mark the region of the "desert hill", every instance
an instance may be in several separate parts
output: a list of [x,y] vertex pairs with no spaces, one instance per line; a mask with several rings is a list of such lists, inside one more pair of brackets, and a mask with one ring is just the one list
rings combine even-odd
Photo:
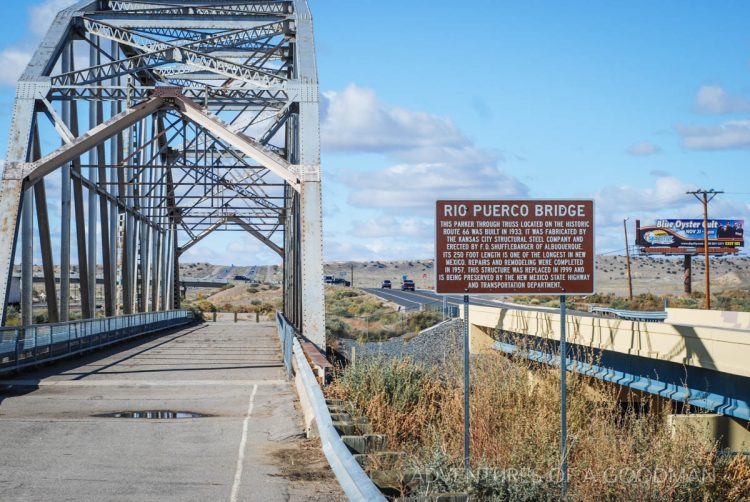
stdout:
[[[396,286],[404,275],[414,280],[418,288],[427,289],[433,288],[433,259],[415,259],[413,260],[355,262],[351,261],[331,262],[325,264],[325,274],[352,280],[356,287],[379,287],[383,280],[390,279]],[[636,256],[631,258],[631,264],[635,294],[646,293],[679,295],[683,290],[682,259]],[[279,265],[263,266],[231,266],[202,263],[182,263],[180,273],[182,277],[206,279],[231,279],[238,275],[251,277],[255,282],[279,283],[282,277]],[[711,278],[712,290],[716,292],[731,289],[750,289],[750,257],[725,257],[711,259]],[[596,260],[596,283],[598,292],[627,295],[627,277],[626,260],[624,256],[598,256]],[[703,291],[704,261],[700,258],[693,258],[693,291]]]

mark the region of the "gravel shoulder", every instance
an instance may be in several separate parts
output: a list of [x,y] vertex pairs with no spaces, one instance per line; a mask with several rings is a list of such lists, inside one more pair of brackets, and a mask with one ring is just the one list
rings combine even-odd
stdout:
[[340,340],[342,353],[351,360],[353,347],[357,358],[366,357],[407,357],[417,362],[428,364],[443,364],[461,357],[463,349],[462,332],[462,321],[458,319],[452,319],[422,331],[416,335],[408,334],[382,342],[369,342],[362,344],[354,340],[344,339]]

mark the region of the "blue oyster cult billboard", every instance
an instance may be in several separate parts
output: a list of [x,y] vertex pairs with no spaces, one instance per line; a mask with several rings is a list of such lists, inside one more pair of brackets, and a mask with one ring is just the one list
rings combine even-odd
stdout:
[[[690,254],[703,252],[704,244],[704,223],[702,219],[657,219],[655,225],[641,227],[639,219],[636,224],[636,245],[644,252]],[[708,252],[713,253],[733,253],[738,252],[740,247],[744,246],[744,220],[728,219],[713,219],[708,221]]]

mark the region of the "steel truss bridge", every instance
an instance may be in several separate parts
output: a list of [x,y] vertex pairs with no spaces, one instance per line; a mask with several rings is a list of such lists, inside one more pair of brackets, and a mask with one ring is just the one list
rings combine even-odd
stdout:
[[246,231],[284,259],[284,312],[289,321],[320,348],[325,346],[323,294],[321,188],[319,140],[319,97],[312,19],[306,0],[85,0],[59,13],[18,83],[0,201],[0,302],[4,324],[16,253],[20,253],[21,281],[21,316],[24,327],[32,324],[32,291],[34,246],[41,255],[50,323],[70,320],[71,274],[80,278],[81,312],[83,319],[95,317],[97,267],[103,277],[103,307],[105,317],[179,309],[179,263],[181,254],[215,231]]

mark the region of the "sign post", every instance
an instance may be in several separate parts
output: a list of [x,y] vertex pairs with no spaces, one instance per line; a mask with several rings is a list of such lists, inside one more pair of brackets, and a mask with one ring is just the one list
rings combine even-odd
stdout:
[[437,294],[463,295],[464,308],[464,461],[466,469],[470,468],[470,349],[469,298],[470,294],[515,295],[559,295],[561,320],[560,357],[561,375],[561,478],[563,496],[567,489],[567,387],[566,382],[567,360],[566,321],[567,295],[591,295],[594,291],[594,207],[592,200],[450,200],[436,202],[436,234],[435,289]]
[[470,343],[469,334],[470,330],[469,319],[469,295],[464,295],[463,299],[464,319],[463,329],[464,347],[464,466],[466,470],[470,470],[470,352]]
[[565,500],[568,480],[567,449],[567,358],[566,335],[566,321],[567,299],[566,295],[560,295],[561,330],[559,351],[560,355],[561,416],[561,500]]

